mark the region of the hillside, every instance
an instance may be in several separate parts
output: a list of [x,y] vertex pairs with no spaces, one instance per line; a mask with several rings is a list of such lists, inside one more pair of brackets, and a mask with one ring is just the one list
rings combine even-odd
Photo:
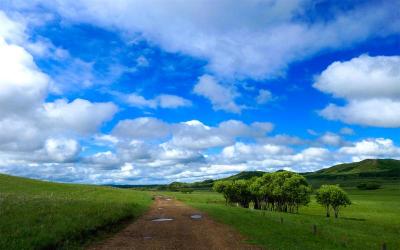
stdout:
[[[397,182],[400,181],[400,160],[388,159],[367,159],[359,162],[348,163],[336,165],[331,167],[319,170],[315,172],[302,173],[313,186],[317,187],[323,184],[339,184],[343,186],[355,186],[362,182],[376,181],[381,183],[391,181]],[[166,186],[160,186],[159,189],[179,190],[183,188],[200,189],[211,189],[215,180],[210,179],[205,181],[190,183],[174,182]],[[261,171],[244,171],[237,174],[217,180],[230,180],[249,179],[261,176],[267,172]]]
[[346,177],[381,177],[396,178],[400,177],[400,160],[388,159],[368,159],[358,162],[341,164],[328,168],[317,171],[313,173],[307,173],[305,176],[313,178]]
[[223,180],[236,180],[243,179],[247,180],[252,178],[255,177],[259,177],[265,174],[267,172],[259,171],[243,171],[239,173],[226,178],[220,179]]
[[151,196],[144,192],[89,185],[64,184],[48,182],[0,174],[0,249],[73,249],[77,248],[88,239],[99,234],[119,227],[121,221],[136,217],[142,214],[151,203]]
[[400,161],[391,159],[368,159],[358,162],[348,163],[336,165],[335,166],[310,173],[304,173],[304,175],[311,184],[315,187],[317,187],[323,184],[339,184],[345,187],[353,187],[363,183],[379,183],[380,185],[385,184],[398,184],[400,181]]

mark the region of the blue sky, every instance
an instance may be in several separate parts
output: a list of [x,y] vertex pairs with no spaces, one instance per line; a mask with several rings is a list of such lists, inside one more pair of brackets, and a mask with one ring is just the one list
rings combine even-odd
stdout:
[[400,158],[400,31],[399,2],[395,1],[229,1],[156,1],[100,0],[56,1],[37,0],[33,1],[2,1],[0,8],[0,172],[55,181],[104,184],[109,183],[129,184],[166,183],[173,181],[192,181],[219,177],[245,170],[274,171],[280,169],[299,171],[313,171],[339,163],[357,161],[368,158]]

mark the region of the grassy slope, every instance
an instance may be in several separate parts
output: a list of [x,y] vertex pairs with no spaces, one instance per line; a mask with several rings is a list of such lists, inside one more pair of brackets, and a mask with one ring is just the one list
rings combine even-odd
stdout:
[[400,161],[391,159],[369,159],[358,162],[341,164],[314,172],[303,174],[314,187],[318,187],[322,184],[339,184],[344,187],[354,187],[361,183],[370,182],[374,182],[383,184],[400,185]]
[[368,159],[358,162],[341,164],[328,168],[317,171],[315,174],[331,174],[342,175],[353,174],[368,173],[391,172],[397,172],[394,170],[400,170],[400,161],[391,159]]
[[151,197],[144,192],[86,185],[58,184],[2,175],[0,177],[0,249],[30,249],[62,247],[69,248],[79,247],[81,241],[94,234],[100,229],[104,230],[122,220],[137,217],[147,209],[151,202]]
[[[304,173],[303,174],[314,187],[318,187],[322,184],[340,184],[341,186],[354,187],[361,183],[368,182],[376,182],[384,184],[400,184],[400,161],[391,159],[369,159],[358,162],[341,164],[314,172]],[[250,179],[253,177],[259,177],[266,173],[261,171],[244,171],[229,177],[220,179],[221,180],[227,180]],[[204,180],[206,181],[191,183],[179,183],[186,187],[198,190],[210,190],[215,180]]]
[[[223,205],[223,197],[215,192],[195,192],[191,194],[171,193],[169,194],[205,212],[217,220],[232,226],[248,237],[249,241],[264,246],[268,249],[380,249],[382,243],[386,242],[388,249],[400,249],[400,241],[398,237],[400,233],[400,186],[387,186],[382,189],[371,191],[348,190],[353,203],[350,207],[344,208],[339,219],[329,219],[324,216],[324,209],[313,201],[309,206],[301,209],[299,214],[289,214],[274,212],[266,212],[227,206]],[[312,234],[313,224],[317,225],[318,232],[316,236]],[[282,216],[283,224],[279,223]]]

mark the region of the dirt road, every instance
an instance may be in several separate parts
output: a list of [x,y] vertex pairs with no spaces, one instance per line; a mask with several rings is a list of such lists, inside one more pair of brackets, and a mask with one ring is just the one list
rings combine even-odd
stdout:
[[261,249],[255,246],[243,243],[244,238],[228,226],[216,222],[206,216],[198,211],[178,201],[160,196],[155,198],[155,201],[150,210],[143,216],[112,237],[102,242],[90,247],[89,249],[184,249]]

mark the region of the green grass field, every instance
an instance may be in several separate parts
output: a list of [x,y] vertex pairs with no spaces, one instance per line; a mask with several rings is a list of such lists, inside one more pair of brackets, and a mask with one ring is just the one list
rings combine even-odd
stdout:
[[[355,189],[347,189],[354,204],[342,210],[339,219],[326,218],[324,209],[317,204],[313,198],[310,205],[301,209],[299,214],[290,214],[275,212],[266,212],[224,205],[224,199],[220,194],[212,192],[195,192],[191,194],[185,194],[174,192],[167,193],[205,212],[210,216],[218,221],[232,226],[248,238],[250,242],[264,246],[269,249],[381,249],[383,242],[387,244],[387,249],[400,249],[400,186],[386,186],[382,189],[370,191],[362,191]],[[313,235],[313,225],[317,225],[317,234]],[[284,219],[281,225],[281,218]]]
[[151,203],[151,196],[145,192],[84,185],[61,184],[31,180],[27,179],[0,175],[0,249],[29,249],[80,248],[84,242],[101,232],[107,232],[117,226],[121,221],[134,218],[142,214]]

